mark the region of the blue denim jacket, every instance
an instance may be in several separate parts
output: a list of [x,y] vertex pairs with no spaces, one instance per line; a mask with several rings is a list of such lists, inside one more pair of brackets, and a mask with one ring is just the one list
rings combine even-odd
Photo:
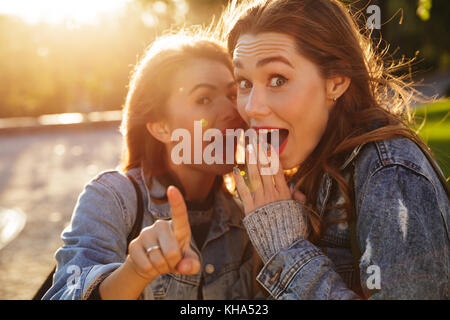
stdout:
[[[42,299],[86,299],[97,285],[124,262],[126,255],[126,239],[132,228],[136,215],[136,194],[130,180],[115,170],[101,173],[86,185],[79,197],[70,224],[62,233],[63,246],[56,251],[57,268],[54,278],[53,285]],[[201,260],[201,271],[194,275],[167,274],[159,276],[148,285],[141,295],[141,299],[197,299],[199,285],[203,275],[202,295],[204,299],[248,299],[252,297],[252,280],[253,250],[241,220],[241,210],[232,197],[221,190],[214,195],[214,214],[209,233],[200,251],[193,238],[191,243]],[[155,203],[149,196],[160,197],[165,194],[165,188],[154,178],[150,191],[144,181],[143,169],[137,168],[128,172],[138,183],[144,196],[144,216],[142,228],[152,225],[156,219],[170,219],[170,208],[168,203]]]
[[[356,299],[360,298],[381,299],[450,299],[450,262],[449,258],[450,240],[449,230],[450,216],[449,199],[436,173],[426,157],[415,143],[404,137],[376,142],[357,147],[345,163],[342,169],[353,182],[357,218],[356,227],[357,242],[362,255],[359,260],[360,280],[356,277],[354,259],[351,248],[349,229],[347,223],[332,224],[324,229],[320,242],[315,245],[300,236],[288,246],[274,253],[264,266],[257,278],[275,299]],[[324,223],[345,217],[344,210],[325,210],[326,206],[342,203],[343,199],[331,177],[324,175],[318,197],[318,209]]]

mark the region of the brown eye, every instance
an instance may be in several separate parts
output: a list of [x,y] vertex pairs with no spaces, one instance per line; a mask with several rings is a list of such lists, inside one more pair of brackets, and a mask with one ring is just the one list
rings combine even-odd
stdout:
[[241,89],[247,89],[251,88],[251,84],[248,80],[244,79],[240,79],[242,80],[238,80],[238,88]]
[[287,81],[288,80],[284,77],[280,75],[276,75],[272,77],[271,76],[269,83],[270,83],[269,86],[272,87],[279,87],[284,85]]
[[197,99],[196,103],[200,105],[205,105],[211,103],[211,99],[208,97],[202,97],[198,99]]

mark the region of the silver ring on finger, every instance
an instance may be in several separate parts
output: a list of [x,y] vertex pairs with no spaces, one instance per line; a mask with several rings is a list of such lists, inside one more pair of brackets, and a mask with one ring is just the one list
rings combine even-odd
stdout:
[[160,248],[160,246],[159,245],[155,245],[153,246],[152,246],[146,249],[147,255],[151,253],[151,251],[155,250],[159,250]]

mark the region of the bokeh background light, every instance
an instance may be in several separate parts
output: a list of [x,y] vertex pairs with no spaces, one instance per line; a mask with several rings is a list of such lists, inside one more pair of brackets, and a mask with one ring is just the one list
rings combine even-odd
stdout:
[[13,1],[4,1],[0,2],[0,14],[16,15],[22,18],[28,23],[35,24],[40,22],[44,22],[54,24],[59,24],[65,22],[69,22],[76,25],[81,24],[88,23],[92,24],[98,22],[99,15],[104,14],[113,14],[123,9],[125,5],[129,0],[98,0],[94,1],[90,0],[42,0],[38,1],[28,0],[15,0]]

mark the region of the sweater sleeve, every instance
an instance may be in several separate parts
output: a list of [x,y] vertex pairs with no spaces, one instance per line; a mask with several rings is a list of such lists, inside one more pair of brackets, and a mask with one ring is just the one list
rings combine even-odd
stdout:
[[293,200],[283,200],[266,205],[257,209],[250,213],[245,217],[243,222],[246,229],[253,244],[265,264],[273,255],[281,250],[286,248],[292,244],[298,237],[307,238],[309,229],[307,215],[302,205]]

